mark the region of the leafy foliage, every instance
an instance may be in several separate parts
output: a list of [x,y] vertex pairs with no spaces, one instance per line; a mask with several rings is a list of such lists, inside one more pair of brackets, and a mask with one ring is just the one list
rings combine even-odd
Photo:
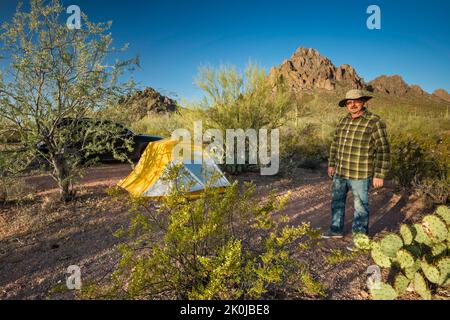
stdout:
[[[242,75],[233,67],[223,67],[216,69],[208,67],[200,68],[196,83],[206,94],[199,106],[204,109],[205,126],[209,128],[220,129],[224,137],[227,129],[254,129],[257,133],[261,129],[273,129],[281,127],[286,121],[286,117],[293,108],[296,102],[294,96],[283,83],[279,83],[275,91],[267,79],[267,75],[263,69],[253,64],[249,64]],[[227,164],[223,168],[230,173],[238,173],[249,169],[249,165],[235,165]]]
[[[88,135],[100,137],[105,126],[92,126],[86,130],[79,131],[78,121],[105,107],[113,98],[119,96],[126,86],[118,83],[118,78],[127,68],[133,64],[133,60],[117,62],[113,65],[107,65],[107,59],[110,54],[120,51],[111,48],[112,38],[108,31],[111,23],[91,23],[83,14],[83,28],[71,30],[64,25],[65,9],[58,0],[47,1],[39,0],[31,0],[30,12],[23,12],[20,4],[12,21],[4,23],[1,28],[0,38],[2,54],[9,59],[10,63],[4,74],[0,74],[0,118],[4,126],[1,130],[10,132],[21,145],[22,155],[30,159],[37,157],[44,158],[53,169],[52,176],[59,185],[62,200],[69,200],[74,196],[73,181],[79,174],[80,158],[77,154],[82,149],[89,151],[96,149],[111,149],[100,139],[88,139]],[[60,126],[61,120],[72,118],[74,125],[68,126]],[[48,152],[41,152],[35,147],[39,143],[45,143]],[[74,148],[74,137],[83,144]]]
[[448,137],[444,136],[440,137],[436,137],[419,134],[404,134],[398,133],[397,135],[393,135],[391,139],[392,147],[392,177],[397,180],[400,185],[407,188],[413,186],[413,184],[420,184],[427,180],[431,179],[434,181],[448,179],[450,168],[448,163],[448,159],[450,153]]
[[[125,243],[120,246],[122,258],[112,278],[112,283],[104,287],[96,286],[85,289],[83,298],[166,299],[251,299],[285,296],[297,296],[303,292],[321,292],[320,285],[309,276],[307,267],[295,258],[298,253],[314,244],[314,239],[318,238],[318,233],[305,224],[296,227],[287,225],[289,219],[285,216],[275,217],[276,210],[281,209],[288,198],[272,196],[264,203],[256,204],[251,200],[256,187],[248,183],[241,191],[239,185],[235,183],[221,194],[217,189],[208,188],[194,201],[183,191],[175,187],[169,197],[162,198],[160,203],[150,203],[144,199],[131,199],[135,216],[129,229],[121,229],[117,234],[131,236],[134,241]],[[179,173],[179,169],[174,168],[167,178],[173,181]]]

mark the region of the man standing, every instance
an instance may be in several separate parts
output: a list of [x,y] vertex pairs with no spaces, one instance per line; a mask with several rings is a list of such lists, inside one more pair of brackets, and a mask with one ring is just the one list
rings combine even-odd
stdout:
[[347,195],[350,188],[352,189],[355,209],[352,226],[352,234],[361,233],[368,235],[369,231],[369,200],[368,193],[371,184],[375,188],[383,187],[385,178],[390,167],[390,148],[386,132],[386,126],[377,115],[373,114],[366,109],[365,103],[373,97],[364,94],[363,90],[350,90],[339,104],[340,107],[347,107],[349,114],[341,119],[336,128],[330,151],[328,174],[333,179],[332,194],[332,218],[330,230],[322,237],[327,238],[343,238],[345,207]]

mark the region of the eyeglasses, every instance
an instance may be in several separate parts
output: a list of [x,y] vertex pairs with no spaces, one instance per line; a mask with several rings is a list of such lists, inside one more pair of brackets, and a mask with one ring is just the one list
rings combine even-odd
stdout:
[[347,100],[346,103],[347,106],[358,105],[360,105],[364,103],[364,101],[362,100]]

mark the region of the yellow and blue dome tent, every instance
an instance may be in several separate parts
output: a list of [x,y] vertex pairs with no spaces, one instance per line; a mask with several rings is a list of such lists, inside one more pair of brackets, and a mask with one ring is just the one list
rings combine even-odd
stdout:
[[[190,195],[195,196],[202,192],[206,187],[223,189],[231,185],[228,180],[209,154],[201,147],[196,146],[190,143],[169,139],[159,140],[148,145],[134,169],[126,178],[118,183],[118,186],[126,190],[135,197],[142,197],[157,198],[166,196],[173,190],[174,182],[164,178],[172,166],[181,165],[183,174],[178,177],[176,185],[180,188],[187,191]],[[178,150],[188,146],[192,152],[190,159],[201,156],[202,163],[198,164],[191,160],[185,160],[180,157],[174,156],[174,149],[176,146]]]

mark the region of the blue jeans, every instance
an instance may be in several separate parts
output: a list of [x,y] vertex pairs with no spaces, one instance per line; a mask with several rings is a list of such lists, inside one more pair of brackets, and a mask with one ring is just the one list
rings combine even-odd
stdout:
[[369,197],[368,193],[372,182],[372,178],[368,178],[363,180],[356,180],[344,179],[335,174],[333,178],[332,195],[332,221],[330,230],[335,233],[343,234],[344,225],[345,209],[347,194],[351,187],[354,199],[354,206],[355,210],[353,218],[352,229],[352,233],[363,233],[368,235],[369,229]]

